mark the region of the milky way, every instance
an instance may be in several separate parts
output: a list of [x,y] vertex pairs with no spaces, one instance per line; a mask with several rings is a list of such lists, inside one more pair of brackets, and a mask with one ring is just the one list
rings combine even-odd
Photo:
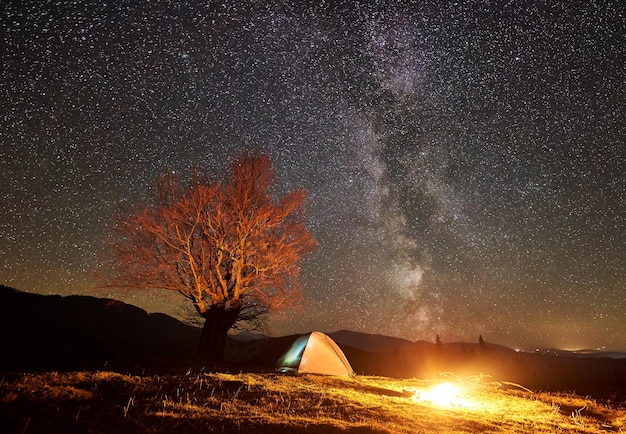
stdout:
[[320,244],[304,265],[303,278],[308,297],[301,312],[271,316],[267,332],[273,334],[348,329],[399,336],[413,340],[474,341],[479,337],[509,346],[603,347],[626,350],[626,171],[626,11],[622,2],[588,2],[572,7],[557,1],[383,2],[169,2],[21,1],[1,2],[2,62],[0,89],[0,283],[36,293],[113,296],[149,309],[181,314],[175,297],[145,292],[128,293],[99,290],[93,277],[112,217],[120,205],[144,202],[158,173],[168,167],[183,172],[198,164],[219,174],[230,157],[245,149],[260,150],[272,156],[282,191],[301,186],[309,191],[308,224]]

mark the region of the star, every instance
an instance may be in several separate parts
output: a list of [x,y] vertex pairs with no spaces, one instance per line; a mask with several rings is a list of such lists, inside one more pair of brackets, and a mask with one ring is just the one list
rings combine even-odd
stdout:
[[113,292],[99,288],[93,274],[106,247],[108,229],[119,208],[147,204],[156,176],[168,167],[183,175],[198,165],[221,177],[230,158],[245,149],[267,152],[276,167],[279,193],[303,186],[308,192],[307,222],[319,246],[302,266],[307,297],[302,312],[269,316],[267,333],[277,335],[315,330],[348,329],[408,338],[476,341],[477,336],[515,348],[582,346],[626,350],[625,195],[626,89],[624,7],[621,2],[569,6],[557,2],[471,3],[388,3],[248,4],[228,2],[174,6],[164,2],[117,5],[83,0],[56,5],[50,2],[8,2],[2,6],[2,77],[0,87],[0,283],[23,290],[49,294],[84,294],[121,299],[150,310],[181,316],[184,302],[156,292]]

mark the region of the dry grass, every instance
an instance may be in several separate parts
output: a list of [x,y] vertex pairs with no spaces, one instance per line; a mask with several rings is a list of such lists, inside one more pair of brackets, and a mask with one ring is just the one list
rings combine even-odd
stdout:
[[[341,378],[311,375],[295,376],[263,374],[187,373],[183,375],[137,376],[108,372],[74,372],[6,375],[0,385],[0,432],[15,433],[60,432],[93,433],[126,432],[142,433],[181,432],[331,433],[335,432],[376,433],[533,432],[538,433],[623,431],[626,427],[626,410],[618,403],[607,405],[580,396],[534,393],[516,385],[491,382],[482,377],[463,379],[449,378],[436,381],[391,379],[380,377]],[[423,399],[429,388],[445,380],[456,383],[463,391],[451,405],[437,405]]]

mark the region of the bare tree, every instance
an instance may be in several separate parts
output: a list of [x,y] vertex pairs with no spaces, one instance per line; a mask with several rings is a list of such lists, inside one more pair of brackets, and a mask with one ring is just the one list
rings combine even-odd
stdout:
[[303,294],[298,279],[302,258],[313,249],[315,242],[304,224],[304,205],[306,194],[301,188],[288,193],[276,201],[271,190],[276,180],[270,159],[264,155],[244,153],[231,164],[231,171],[225,182],[209,182],[207,176],[197,172],[187,184],[169,172],[159,177],[155,190],[155,203],[131,214],[118,216],[114,231],[117,235],[113,248],[117,266],[107,277],[108,284],[116,287],[161,289],[178,292],[192,303],[204,322],[197,354],[198,361],[211,362],[222,360],[228,330],[241,321],[251,322],[270,311],[298,306]]

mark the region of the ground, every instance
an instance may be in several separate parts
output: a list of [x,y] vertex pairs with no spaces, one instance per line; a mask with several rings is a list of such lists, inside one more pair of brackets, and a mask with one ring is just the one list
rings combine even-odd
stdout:
[[[0,386],[0,432],[7,433],[124,433],[195,433],[199,432],[294,433],[375,433],[528,432],[543,433],[566,432],[618,432],[626,429],[626,402],[601,402],[571,394],[553,394],[533,392],[515,384],[494,382],[484,377],[459,378],[449,375],[437,380],[404,380],[370,376],[334,377],[316,375],[288,376],[269,373],[215,373],[189,370],[181,373],[137,374],[102,371],[19,373],[4,373]],[[431,395],[434,388],[445,382],[460,388],[447,398],[437,398]]]

